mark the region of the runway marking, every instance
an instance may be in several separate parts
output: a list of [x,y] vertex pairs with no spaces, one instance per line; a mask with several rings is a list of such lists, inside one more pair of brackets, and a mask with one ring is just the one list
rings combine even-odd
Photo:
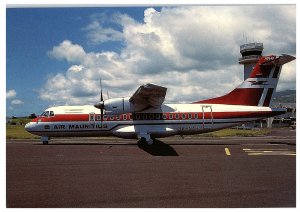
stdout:
[[228,148],[225,148],[225,152],[227,156],[230,156],[231,154]]
[[296,152],[288,149],[253,149],[245,148],[242,150],[250,156],[254,156],[269,155],[281,155],[296,156]]
[[292,156],[296,156],[296,154],[297,153],[293,152],[289,151],[291,152],[258,152],[248,153],[249,156],[253,156],[264,155],[285,155]]
[[249,149],[245,148],[242,150],[247,151],[287,151],[290,149]]

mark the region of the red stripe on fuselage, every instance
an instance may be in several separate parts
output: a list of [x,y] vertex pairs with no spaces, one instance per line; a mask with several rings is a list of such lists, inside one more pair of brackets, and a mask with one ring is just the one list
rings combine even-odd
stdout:
[[[274,114],[277,112],[267,111],[247,111],[243,112],[205,112],[203,117],[203,112],[195,112],[187,113],[189,112],[184,113],[184,112],[180,113],[161,113],[161,117],[163,114],[167,115],[165,119],[149,119],[152,120],[189,120],[209,119],[213,118],[214,119],[222,119],[245,118],[252,118],[267,117],[280,114],[282,113]],[[72,122],[89,121],[89,114],[57,114],[53,117],[39,117],[31,121],[36,123],[39,119],[42,122]],[[129,119],[130,114],[125,114],[128,116],[125,120],[123,114],[117,117],[118,116],[109,116],[105,121],[129,121],[133,119]],[[141,114],[141,120],[145,120]],[[101,115],[99,114],[95,114],[96,117]],[[100,121],[98,118],[96,121]],[[189,113],[190,115],[191,118],[189,118]],[[142,114],[144,113],[139,113]]]

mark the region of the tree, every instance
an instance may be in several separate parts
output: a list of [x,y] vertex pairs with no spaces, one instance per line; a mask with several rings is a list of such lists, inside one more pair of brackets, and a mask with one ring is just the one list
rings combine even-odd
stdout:
[[37,117],[35,113],[31,113],[33,114],[30,114],[29,118],[32,119],[36,118]]

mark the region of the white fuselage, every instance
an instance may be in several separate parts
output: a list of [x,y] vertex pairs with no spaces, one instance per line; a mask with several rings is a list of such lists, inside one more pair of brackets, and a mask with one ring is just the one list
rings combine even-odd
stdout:
[[52,112],[52,116],[36,118],[26,125],[26,130],[34,134],[46,137],[92,136],[115,136],[123,138],[138,138],[142,135],[148,135],[154,138],[165,137],[175,135],[198,134],[238,125],[241,123],[257,120],[267,117],[272,116],[280,111],[275,111],[268,107],[247,106],[233,105],[209,104],[166,104],[157,109],[146,110],[141,113],[130,113],[118,115],[104,115],[103,121],[101,121],[100,111],[92,106],[62,106],[49,108],[46,111]]

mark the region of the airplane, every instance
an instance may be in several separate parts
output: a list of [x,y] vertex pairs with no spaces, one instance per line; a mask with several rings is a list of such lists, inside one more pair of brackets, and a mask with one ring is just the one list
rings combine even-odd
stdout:
[[75,106],[63,106],[51,107],[47,109],[39,116],[26,124],[25,129],[31,133],[40,136],[43,144],[47,144],[51,137],[81,137],[114,136],[127,139],[138,139],[138,142],[146,142],[150,145],[158,138],[179,135],[188,135],[205,133],[239,125],[243,123],[262,119],[282,114],[287,110],[283,108],[271,108],[269,107],[272,96],[276,89],[283,64],[288,63],[296,58],[285,53],[280,56],[271,55],[269,56],[261,56],[251,72],[249,77],[237,87],[229,93],[219,97],[197,101],[187,104],[164,104],[167,88],[159,85],[149,83],[140,86],[131,97],[107,99],[109,100],[103,100],[102,87],[101,85],[100,100],[95,105]]

